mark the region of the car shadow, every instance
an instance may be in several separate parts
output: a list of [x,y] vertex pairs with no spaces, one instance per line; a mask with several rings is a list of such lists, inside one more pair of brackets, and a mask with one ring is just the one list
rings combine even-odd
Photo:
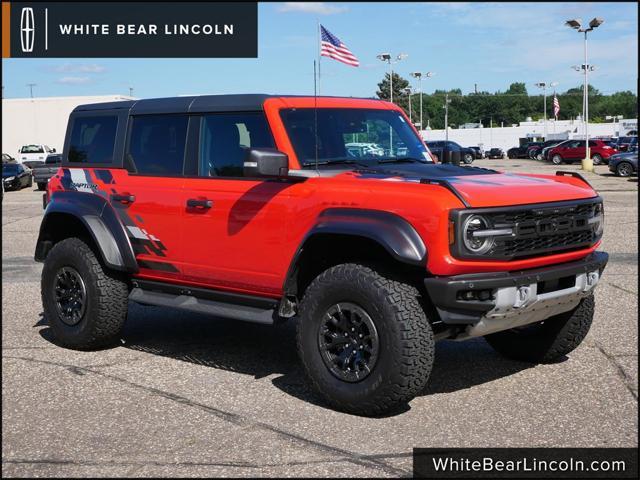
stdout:
[[[295,319],[276,326],[263,325],[213,317],[174,309],[139,305],[131,301],[127,321],[123,333],[120,346],[125,348],[217,369],[249,375],[256,379],[273,376],[272,384],[285,393],[306,402],[325,408],[330,408],[322,398],[310,387],[298,358],[295,345]],[[434,365],[427,388],[419,396],[450,393],[467,389],[512,375],[532,367],[531,364],[509,360],[498,355],[481,338],[464,342],[442,341],[437,344]],[[52,343],[56,343],[45,319],[41,318],[34,327],[43,327],[39,332],[42,337]],[[395,416],[411,408],[406,405],[385,416]]]

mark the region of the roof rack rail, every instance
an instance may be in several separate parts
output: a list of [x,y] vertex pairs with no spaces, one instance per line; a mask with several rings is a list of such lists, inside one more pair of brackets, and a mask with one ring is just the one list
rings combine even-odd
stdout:
[[426,184],[439,185],[447,189],[457,197],[463,204],[466,208],[470,208],[471,206],[465,199],[461,194],[448,180],[440,178],[421,178],[420,181],[421,184]]
[[585,183],[587,185],[593,189],[593,187],[580,173],[573,171],[566,171],[558,170],[560,171],[556,171],[556,176],[571,176],[579,179]]

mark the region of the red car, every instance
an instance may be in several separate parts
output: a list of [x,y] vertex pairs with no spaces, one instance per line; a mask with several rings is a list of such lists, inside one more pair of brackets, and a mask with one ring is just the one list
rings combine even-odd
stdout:
[[[570,163],[584,159],[586,154],[585,140],[572,140],[574,141],[565,142],[555,147],[548,152],[548,157],[555,166],[563,163]],[[602,140],[589,140],[589,148],[594,165],[599,165],[604,163],[608,163],[610,156],[619,152]]]
[[[297,320],[297,348],[310,382],[332,406],[355,414],[376,415],[399,408],[424,389],[433,364],[435,340],[483,337],[504,356],[532,362],[552,362],[574,350],[586,336],[594,315],[593,291],[607,263],[607,253],[597,251],[603,234],[604,214],[602,199],[578,174],[534,175],[507,174],[484,168],[437,163],[403,111],[392,103],[368,99],[250,95],[219,95],[104,103],[77,107],[70,115],[61,168],[49,182],[35,259],[44,263],[41,284],[44,313],[58,342],[71,348],[92,350],[119,340],[127,314],[128,301],[205,313],[245,321],[274,325],[290,318]],[[367,149],[350,148],[355,143],[370,145]]]

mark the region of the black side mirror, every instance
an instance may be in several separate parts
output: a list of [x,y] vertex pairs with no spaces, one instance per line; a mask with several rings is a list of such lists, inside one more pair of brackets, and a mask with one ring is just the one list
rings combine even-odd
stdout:
[[284,153],[272,148],[253,148],[248,150],[245,158],[243,171],[245,177],[286,177],[288,174],[288,156]]

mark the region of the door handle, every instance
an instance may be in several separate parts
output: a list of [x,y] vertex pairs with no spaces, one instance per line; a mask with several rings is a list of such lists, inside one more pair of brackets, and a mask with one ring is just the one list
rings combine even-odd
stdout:
[[212,200],[204,199],[188,199],[186,204],[188,208],[205,209],[209,209],[213,206],[213,202]]
[[125,193],[126,194],[113,194],[111,197],[112,201],[119,202],[123,204],[129,204],[134,202],[136,197],[133,195]]

